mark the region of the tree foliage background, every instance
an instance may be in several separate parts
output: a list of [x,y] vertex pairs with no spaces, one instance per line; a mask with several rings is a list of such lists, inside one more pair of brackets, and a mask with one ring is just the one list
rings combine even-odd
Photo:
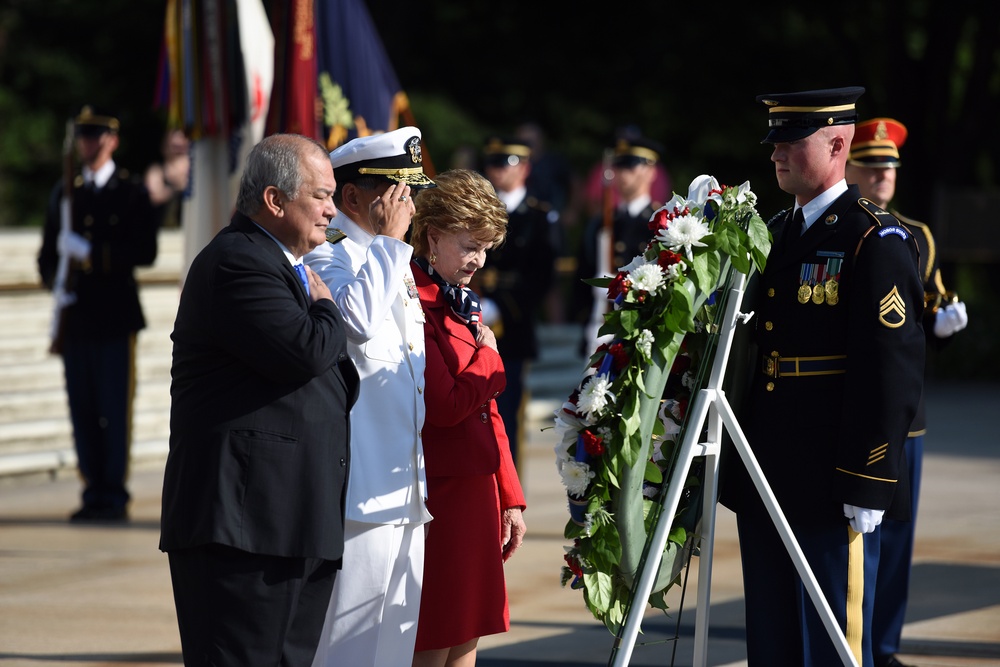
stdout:
[[[444,169],[461,146],[477,148],[487,132],[510,132],[520,121],[535,120],[547,131],[549,149],[564,154],[581,177],[599,158],[617,126],[632,123],[667,147],[664,161],[678,190],[699,173],[710,173],[728,184],[750,179],[765,217],[791,203],[776,187],[768,147],[759,143],[766,130],[766,112],[755,100],[757,94],[857,84],[868,89],[859,101],[860,117],[893,116],[909,127],[895,203],[904,214],[945,226],[942,215],[956,215],[957,202],[977,213],[960,219],[978,237],[974,248],[943,247],[951,280],[972,291],[1000,253],[995,217],[1000,146],[1000,4],[990,0],[874,0],[829,4],[792,2],[752,3],[728,10],[705,4],[643,1],[589,5],[561,0],[482,3],[459,0],[366,0],[402,86],[408,95],[434,165]],[[60,154],[66,122],[86,101],[118,110],[123,128],[118,163],[136,172],[157,159],[166,119],[153,103],[166,0],[0,0],[0,226],[40,224],[49,190],[60,174]]]

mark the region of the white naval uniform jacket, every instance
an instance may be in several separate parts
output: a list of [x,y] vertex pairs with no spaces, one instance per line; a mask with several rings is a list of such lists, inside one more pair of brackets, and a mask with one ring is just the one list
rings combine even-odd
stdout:
[[345,506],[347,519],[374,524],[424,523],[432,518],[426,508],[426,478],[421,436],[425,416],[424,391],[425,348],[424,343],[424,317],[414,284],[410,266],[412,247],[403,241],[385,236],[374,237],[341,212],[329,225],[344,232],[348,237],[334,244],[326,242],[305,256],[305,262],[326,282],[344,318],[348,336],[348,352],[361,376],[359,396],[351,411],[351,461]]

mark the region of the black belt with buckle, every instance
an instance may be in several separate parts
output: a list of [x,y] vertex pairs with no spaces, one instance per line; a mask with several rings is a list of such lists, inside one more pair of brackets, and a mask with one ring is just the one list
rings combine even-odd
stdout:
[[835,355],[833,356],[799,357],[788,357],[766,356],[762,357],[762,371],[764,375],[774,378],[785,377],[796,377],[834,375],[846,373],[847,355]]

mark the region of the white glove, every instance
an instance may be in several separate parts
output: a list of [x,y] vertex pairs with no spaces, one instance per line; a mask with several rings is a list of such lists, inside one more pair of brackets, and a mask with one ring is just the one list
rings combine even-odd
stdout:
[[965,303],[959,301],[938,310],[936,316],[934,327],[934,334],[940,338],[946,338],[965,328],[968,322]]
[[58,238],[58,250],[60,254],[67,255],[73,259],[82,261],[89,259],[91,251],[91,244],[89,240],[77,233],[70,231],[61,231]]
[[844,504],[844,514],[850,521],[851,528],[859,533],[866,534],[873,532],[877,526],[881,523],[885,510],[863,508],[848,504]]

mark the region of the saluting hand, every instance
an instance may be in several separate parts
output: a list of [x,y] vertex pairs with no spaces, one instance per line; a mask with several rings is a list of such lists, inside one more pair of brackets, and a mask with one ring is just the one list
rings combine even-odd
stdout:
[[372,227],[373,233],[403,240],[409,228],[412,217],[415,211],[410,186],[403,183],[395,183],[386,190],[381,197],[376,198],[370,206],[369,217]]

